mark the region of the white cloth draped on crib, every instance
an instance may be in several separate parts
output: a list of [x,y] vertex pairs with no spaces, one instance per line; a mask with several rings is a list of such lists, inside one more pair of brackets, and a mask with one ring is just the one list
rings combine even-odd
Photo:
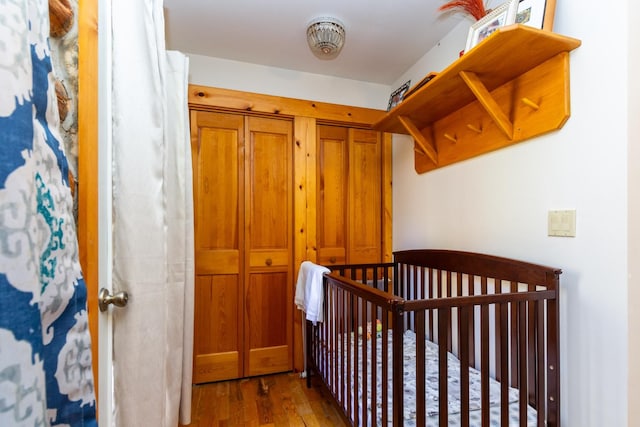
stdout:
[[194,275],[191,155],[189,141],[187,99],[188,60],[182,53],[165,51],[163,7],[161,0],[112,0],[113,148],[113,292],[127,291],[130,297],[128,308],[114,311],[114,362],[115,422],[117,426],[143,426],[176,427],[178,423],[189,424],[190,419],[193,324],[193,289]]
[[306,313],[306,319],[315,323],[323,321],[323,274],[330,272],[328,268],[313,263],[309,261],[305,261],[301,263],[296,284],[295,303],[298,308]]

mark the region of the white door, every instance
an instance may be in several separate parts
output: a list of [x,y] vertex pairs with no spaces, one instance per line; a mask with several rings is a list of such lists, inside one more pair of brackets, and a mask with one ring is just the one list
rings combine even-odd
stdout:
[[[111,292],[112,241],[111,212],[112,203],[111,190],[111,151],[112,145],[111,134],[111,118],[112,114],[111,97],[111,31],[98,31],[98,121],[101,125],[98,129],[98,174],[99,178],[98,193],[99,213],[98,211],[99,247],[98,266],[99,274],[98,287],[106,289]],[[108,427],[115,425],[113,421],[114,396],[113,389],[113,307],[98,314],[98,425]],[[98,0],[98,29],[107,29],[111,27],[111,2],[107,0]]]
[[[99,257],[98,261],[99,277],[99,289],[106,289],[110,294],[112,291],[112,225],[111,213],[112,209],[112,175],[111,171],[112,155],[112,138],[111,119],[112,115],[111,54],[111,42],[110,31],[98,31],[98,121],[99,125],[98,134],[98,164],[99,184],[98,188],[99,216],[98,220],[99,236]],[[115,406],[113,388],[113,310],[121,308],[110,306],[107,310],[99,312],[98,333],[98,379],[98,422],[101,427],[109,427],[114,426],[113,411]],[[107,0],[98,0],[98,29],[111,29],[111,2]],[[118,398],[128,399],[119,393]]]

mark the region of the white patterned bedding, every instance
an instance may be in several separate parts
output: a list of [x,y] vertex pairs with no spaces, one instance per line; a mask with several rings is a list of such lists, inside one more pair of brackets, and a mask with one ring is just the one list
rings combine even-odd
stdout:
[[[411,331],[406,331],[404,337],[404,426],[414,426],[416,422],[416,343],[415,334]],[[427,426],[438,426],[439,407],[438,358],[438,346],[427,339],[425,353],[425,394]],[[460,399],[460,362],[453,354],[448,353],[448,398],[449,426],[461,426]],[[469,367],[469,398],[470,426],[481,426],[481,384],[480,371]],[[500,426],[500,383],[490,378],[489,394],[490,410],[490,426]],[[378,425],[382,425],[382,405],[381,388],[382,356],[381,333],[378,333],[377,346],[377,371],[378,385],[376,395],[376,416]],[[519,425],[519,416],[518,389],[509,388],[509,399],[510,425]],[[371,412],[371,346],[372,340],[368,340],[367,345],[367,397],[369,415]],[[388,364],[389,378],[389,389],[388,415],[390,419],[392,412],[391,393],[392,388],[391,359]],[[342,384],[345,392],[349,384],[354,388],[353,368],[349,378],[338,378],[337,384]],[[527,425],[536,425],[536,410],[528,406]],[[358,402],[362,402],[362,365],[358,370]],[[358,358],[361,363],[361,337],[358,337]],[[389,331],[388,338],[390,354],[392,343],[392,331]],[[355,356],[351,353],[351,367]],[[353,333],[350,342],[353,350]],[[345,335],[344,344],[348,341]]]

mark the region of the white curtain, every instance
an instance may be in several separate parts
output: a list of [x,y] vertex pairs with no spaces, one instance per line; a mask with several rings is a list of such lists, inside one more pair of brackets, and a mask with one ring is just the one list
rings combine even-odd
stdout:
[[187,88],[188,60],[183,54],[165,51],[162,0],[112,0],[113,142],[113,292],[128,291],[130,304],[123,310],[114,310],[114,368],[115,422],[117,426],[160,426],[176,427],[178,422],[188,424],[190,419],[193,324],[193,290],[194,274],[192,185],[187,103]]

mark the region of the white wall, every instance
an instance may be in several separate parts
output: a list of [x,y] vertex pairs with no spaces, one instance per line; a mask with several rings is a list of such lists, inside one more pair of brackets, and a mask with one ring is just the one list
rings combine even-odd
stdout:
[[222,59],[189,54],[190,62],[190,69],[189,82],[193,84],[301,99],[386,110],[390,92],[389,87],[385,85],[288,70]]
[[[629,37],[624,3],[613,8],[585,0],[558,0],[554,31],[581,39],[583,45],[571,53],[571,99],[572,117],[560,131],[423,175],[414,173],[412,141],[404,136],[394,139],[394,245],[396,249],[425,246],[478,251],[517,258],[561,268],[561,350],[562,422],[569,426],[622,426],[627,424],[627,235],[627,154],[629,138],[627,123],[627,58]],[[444,68],[465,44],[468,24],[462,23],[397,82]],[[573,238],[548,237],[546,233],[548,209],[577,209],[577,236]]]
[[[561,130],[502,150],[421,175],[414,173],[412,139],[402,136],[394,137],[394,249],[436,247],[478,251],[517,258],[561,268],[561,352],[562,420],[564,426],[627,426],[629,408],[627,395],[628,351],[640,356],[640,341],[628,347],[628,294],[640,296],[640,290],[631,289],[628,283],[638,283],[637,276],[629,277],[628,245],[638,256],[639,248],[629,244],[629,225],[628,213],[640,211],[639,183],[629,186],[628,155],[639,157],[638,149],[632,149],[629,140],[640,135],[638,119],[633,124],[628,117],[638,117],[638,104],[630,102],[629,69],[639,71],[638,62],[628,64],[628,55],[632,50],[629,26],[636,23],[626,11],[632,0],[617,1],[615,7],[590,0],[558,0],[554,31],[581,39],[583,45],[571,53],[571,100],[572,116]],[[385,109],[391,91],[410,78],[414,83],[430,71],[439,71],[455,60],[465,44],[469,22],[462,21],[453,31],[390,87],[374,84],[191,55],[190,83],[318,101]],[[552,209],[577,209],[577,236],[573,238],[547,237],[547,212]],[[640,325],[640,314],[631,317],[632,325]],[[640,384],[640,371],[629,382]]]

